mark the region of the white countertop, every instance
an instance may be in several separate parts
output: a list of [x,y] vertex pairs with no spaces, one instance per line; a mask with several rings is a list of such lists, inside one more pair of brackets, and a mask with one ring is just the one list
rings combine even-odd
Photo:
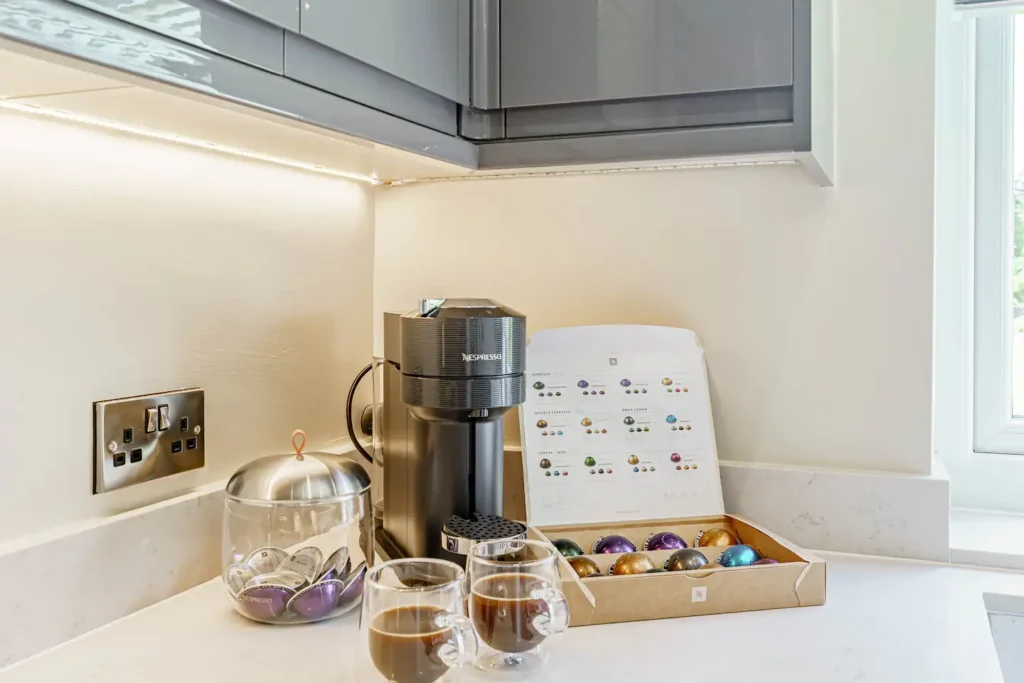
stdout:
[[[912,562],[821,553],[829,563],[826,606],[577,628],[553,642],[543,681],[661,680],[684,665],[690,681],[863,681],[992,682],[1003,681],[983,599],[984,592],[1024,597],[1024,574]],[[76,681],[198,683],[231,680],[247,683],[293,681],[340,682],[354,680],[346,662],[359,620],[355,613],[325,624],[273,628],[248,622],[230,609],[218,580],[204,584],[0,672],[0,683]],[[18,625],[7,620],[4,630]]]

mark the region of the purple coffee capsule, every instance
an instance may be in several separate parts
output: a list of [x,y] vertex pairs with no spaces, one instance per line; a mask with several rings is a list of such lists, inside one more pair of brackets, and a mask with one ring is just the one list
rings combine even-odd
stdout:
[[318,621],[326,617],[335,610],[340,595],[344,587],[343,582],[336,580],[326,580],[305,588],[294,595],[287,604],[287,610],[310,621]]
[[246,616],[254,620],[269,623],[277,621],[285,612],[289,601],[295,594],[294,590],[282,586],[264,585],[248,587],[240,592],[237,598],[237,603],[240,611]]
[[673,550],[684,549],[688,547],[684,539],[675,533],[669,532],[659,532],[650,535],[644,542],[643,547],[644,551],[667,550]]
[[612,554],[619,553],[636,552],[637,549],[635,545],[625,537],[618,535],[611,535],[598,538],[593,545],[591,554]]
[[770,565],[779,564],[779,561],[774,559],[768,558],[763,558],[758,560],[753,563],[755,565]]
[[348,574],[350,567],[350,557],[347,547],[341,547],[329,556],[325,562],[322,570],[320,574],[316,579],[316,583],[332,580],[337,580],[344,581]]
[[364,581],[367,571],[366,562],[361,562],[350,575],[338,597],[337,606],[339,612],[346,611],[358,604],[362,596]]

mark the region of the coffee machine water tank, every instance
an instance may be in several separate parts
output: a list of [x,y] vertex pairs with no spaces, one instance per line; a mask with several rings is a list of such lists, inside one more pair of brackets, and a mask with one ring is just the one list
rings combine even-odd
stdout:
[[[386,421],[384,480],[384,536],[400,555],[442,558],[462,562],[467,548],[460,545],[458,536],[468,529],[499,537],[521,533],[522,525],[502,519],[504,453],[503,418],[507,410],[525,401],[525,373],[526,322],[524,315],[488,299],[444,299],[422,301],[419,310],[399,316],[396,331],[393,319],[385,321],[385,352],[401,349],[399,358],[388,357],[393,382],[400,383],[401,407],[396,404],[393,392],[385,392],[385,403],[391,402],[390,411],[403,419]],[[400,336],[398,346],[388,336]]]

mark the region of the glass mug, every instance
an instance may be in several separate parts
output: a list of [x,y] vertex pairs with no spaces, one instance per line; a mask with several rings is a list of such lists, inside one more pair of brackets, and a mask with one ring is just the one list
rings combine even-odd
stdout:
[[447,561],[431,559],[400,559],[375,566],[366,576],[359,632],[360,639],[356,664],[359,681],[387,681],[395,683],[430,683],[444,679],[449,670],[471,664],[478,652],[478,640],[465,613],[465,572],[457,565]]
[[531,540],[502,540],[479,543],[471,549],[468,561],[470,584],[469,608],[470,618],[482,644],[487,646],[475,663],[478,667],[489,670],[516,671],[533,670],[543,662],[544,653],[540,645],[567,629],[569,620],[568,604],[561,591],[556,549],[548,544]]

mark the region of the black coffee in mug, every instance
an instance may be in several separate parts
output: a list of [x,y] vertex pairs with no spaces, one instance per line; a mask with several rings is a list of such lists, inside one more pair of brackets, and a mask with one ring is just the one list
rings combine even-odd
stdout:
[[369,631],[369,647],[372,660],[379,672],[389,681],[396,683],[431,683],[445,674],[449,668],[438,655],[439,648],[451,641],[451,629],[437,626],[437,618],[448,614],[445,610],[434,607],[412,606],[385,610],[372,619]]
[[511,653],[522,653],[535,648],[546,638],[533,627],[532,620],[538,615],[548,613],[545,601],[529,597],[533,589],[545,587],[546,583],[539,577],[527,574],[509,574],[486,576],[475,583],[469,600],[471,620],[481,640],[497,651]]

